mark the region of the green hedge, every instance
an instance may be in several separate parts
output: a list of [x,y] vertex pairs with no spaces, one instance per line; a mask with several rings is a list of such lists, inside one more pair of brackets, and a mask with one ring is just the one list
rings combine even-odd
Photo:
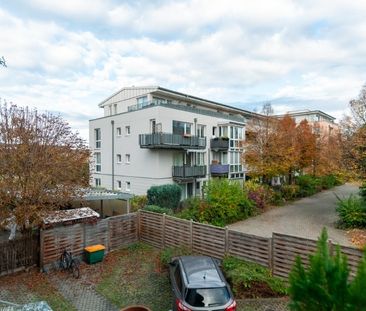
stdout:
[[148,205],[143,208],[144,211],[149,211],[157,213],[171,215],[173,214],[172,210],[168,208],[164,208],[156,205]]
[[165,185],[157,186],[153,186],[148,189],[147,193],[147,197],[148,205],[155,205],[166,208],[175,209],[178,207],[181,197],[181,189],[178,185],[174,184],[167,184]]

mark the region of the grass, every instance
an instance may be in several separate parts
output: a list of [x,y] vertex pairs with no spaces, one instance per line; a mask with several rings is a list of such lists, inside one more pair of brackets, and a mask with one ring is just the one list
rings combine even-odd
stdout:
[[117,251],[113,253],[116,258],[115,264],[111,267],[103,272],[101,279],[97,286],[97,291],[119,307],[125,307],[129,305],[138,304],[144,305],[155,311],[167,310],[171,309],[172,300],[171,289],[169,282],[167,271],[161,271],[160,266],[160,251],[154,248],[141,243],[138,243],[128,248]]

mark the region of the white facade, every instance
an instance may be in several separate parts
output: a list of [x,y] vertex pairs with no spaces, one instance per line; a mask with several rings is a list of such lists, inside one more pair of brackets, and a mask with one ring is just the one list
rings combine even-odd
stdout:
[[94,154],[95,164],[92,174],[92,185],[135,194],[144,194],[153,185],[159,185],[177,182],[182,188],[184,197],[200,194],[203,182],[214,176],[220,176],[228,178],[245,179],[244,167],[241,163],[242,143],[245,137],[245,111],[206,100],[158,87],[132,87],[121,90],[98,105],[104,109],[104,116],[90,121],[90,147]]

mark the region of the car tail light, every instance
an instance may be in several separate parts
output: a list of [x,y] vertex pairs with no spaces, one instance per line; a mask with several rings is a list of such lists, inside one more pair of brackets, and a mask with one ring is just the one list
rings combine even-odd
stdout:
[[237,305],[235,300],[234,300],[231,305],[226,308],[225,311],[236,311],[236,305]]
[[[176,300],[177,311],[190,311],[192,310],[188,308],[183,305],[181,300],[177,299]],[[232,310],[235,311],[235,309]]]

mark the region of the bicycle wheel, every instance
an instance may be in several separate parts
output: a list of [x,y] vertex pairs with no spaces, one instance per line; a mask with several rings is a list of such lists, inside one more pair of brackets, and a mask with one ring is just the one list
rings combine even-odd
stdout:
[[69,257],[67,252],[66,251],[62,253],[60,257],[60,268],[64,270],[66,270],[69,266]]
[[80,266],[78,259],[72,259],[71,263],[71,267],[70,267],[72,271],[72,272],[74,278],[78,278],[80,277],[80,273],[79,264]]

